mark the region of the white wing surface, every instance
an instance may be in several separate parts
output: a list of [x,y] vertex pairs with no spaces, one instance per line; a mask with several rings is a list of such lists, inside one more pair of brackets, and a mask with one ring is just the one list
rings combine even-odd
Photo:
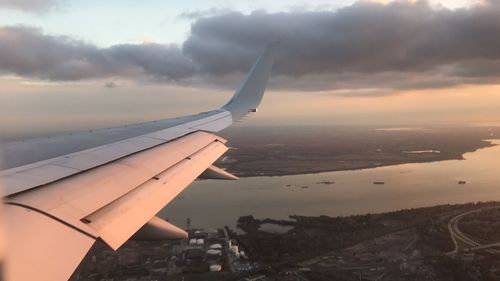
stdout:
[[67,280],[96,239],[100,239],[116,250],[134,234],[152,239],[185,238],[187,234],[182,230],[156,217],[158,212],[199,176],[217,178],[236,179],[232,175],[211,165],[228,149],[224,140],[214,134],[240,119],[250,112],[255,112],[262,98],[273,63],[274,43],[264,51],[234,96],[226,105],[219,109],[190,116],[59,136],[6,143],[2,144],[3,158],[0,175],[4,188],[4,205],[3,212],[7,233],[6,280]]

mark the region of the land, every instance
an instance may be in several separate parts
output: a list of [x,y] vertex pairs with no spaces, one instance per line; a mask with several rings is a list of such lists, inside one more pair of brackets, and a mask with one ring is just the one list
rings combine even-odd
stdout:
[[274,176],[369,168],[407,163],[416,163],[457,159],[462,160],[464,153],[471,152],[481,148],[492,146],[487,140],[500,136],[500,128],[475,127],[463,128],[441,128],[437,127],[419,128],[388,129],[371,127],[348,127],[316,126],[303,127],[297,126],[283,127],[256,127],[232,128],[222,132],[222,136],[230,140],[229,145],[232,149],[216,164],[241,177],[256,176]]
[[[477,202],[468,204],[444,205],[424,208],[408,209],[392,212],[340,217],[321,216],[317,217],[291,216],[287,220],[257,219],[250,215],[238,218],[238,229],[200,230],[189,230],[190,238],[184,241],[129,241],[116,253],[100,242],[96,243],[70,280],[229,280],[240,281],[249,280],[260,281],[384,280],[500,280],[500,236],[497,223],[500,216],[500,202]],[[215,248],[220,249],[215,255],[210,255],[209,250]],[[210,270],[213,265],[220,266],[220,270]]]
[[[181,241],[129,241],[115,252],[99,240],[90,251],[70,280],[221,280],[248,281],[398,280],[500,280],[500,202],[477,202],[464,204],[400,210],[394,212],[336,217],[323,216],[311,217],[294,215],[285,220],[257,219],[250,215],[239,218],[236,229],[188,229],[190,239]],[[219,165],[240,176],[300,174],[374,167],[397,164],[462,159],[464,153],[493,145],[486,139],[493,139],[500,134],[500,129],[490,128],[394,130],[380,130],[366,127],[360,128],[325,127],[303,128],[291,127],[270,129],[257,128],[227,131],[224,136],[229,138],[233,147]],[[334,181],[320,181],[315,184],[332,185]],[[208,252],[214,249],[218,250],[215,255]]]
[[[498,231],[498,218],[500,218],[500,203],[496,202],[446,205],[397,211],[388,213],[341,217],[312,217],[290,216],[290,220],[258,220],[250,216],[240,217],[238,226],[244,230],[244,234],[235,234],[239,243],[246,248],[249,258],[256,261],[267,269],[264,275],[270,280],[500,280],[500,235]],[[261,230],[261,225],[270,223],[293,228],[284,233],[271,233]]]

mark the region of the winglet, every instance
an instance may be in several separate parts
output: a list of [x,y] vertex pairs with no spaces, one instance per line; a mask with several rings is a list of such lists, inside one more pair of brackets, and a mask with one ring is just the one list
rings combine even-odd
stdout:
[[250,112],[257,112],[257,107],[261,101],[270,75],[274,62],[274,52],[279,42],[274,42],[269,44],[260,56],[230,101],[222,107],[222,108],[231,112],[233,121],[237,121],[239,120]]

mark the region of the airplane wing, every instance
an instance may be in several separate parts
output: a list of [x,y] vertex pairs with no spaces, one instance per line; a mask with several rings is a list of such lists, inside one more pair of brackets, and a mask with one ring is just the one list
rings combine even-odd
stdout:
[[67,280],[81,261],[96,239],[101,239],[115,250],[137,232],[151,239],[186,238],[187,232],[154,216],[192,182],[199,177],[232,179],[236,177],[212,165],[226,151],[225,140],[214,134],[256,110],[262,98],[273,64],[273,54],[276,44],[271,44],[261,55],[231,100],[219,109],[190,116],[119,127],[2,144],[3,162],[0,167],[0,176],[4,189],[3,214],[7,239],[6,280]]

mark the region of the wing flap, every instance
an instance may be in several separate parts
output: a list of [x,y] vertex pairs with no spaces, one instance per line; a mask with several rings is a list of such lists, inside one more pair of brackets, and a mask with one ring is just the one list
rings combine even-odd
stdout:
[[5,280],[38,280],[42,281],[63,280],[67,280],[86,254],[96,240],[72,228],[41,213],[20,206],[6,205],[4,209],[4,218],[7,229],[8,249],[6,264]]
[[82,225],[81,219],[121,197],[154,177],[185,159],[215,141],[222,143],[226,141],[212,134],[201,132],[196,132],[170,142],[132,155],[113,162],[47,185],[42,188],[37,188],[6,198],[7,202],[20,204],[32,207],[47,213],[84,230],[91,232],[86,225]]
[[116,200],[84,218],[90,228],[94,229],[101,239],[114,249],[118,248],[125,242],[138,230],[153,217],[168,203],[193,181],[208,167],[228,149],[221,141],[214,141],[201,150],[154,177],[135,189]]

